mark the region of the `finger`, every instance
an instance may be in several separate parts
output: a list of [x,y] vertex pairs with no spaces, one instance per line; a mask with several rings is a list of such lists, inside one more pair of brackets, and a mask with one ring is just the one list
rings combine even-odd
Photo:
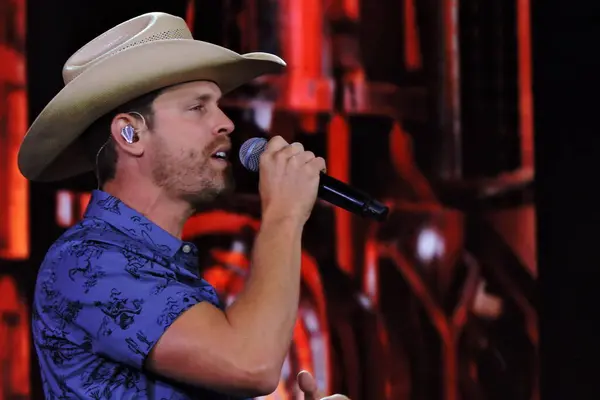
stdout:
[[289,143],[284,139],[280,136],[273,136],[267,143],[265,147],[263,154],[266,153],[274,153],[289,145]]
[[322,172],[326,172],[326,164],[325,160],[321,157],[315,157],[315,158],[311,160],[306,164],[308,168],[312,169],[315,173]]
[[[260,160],[261,166],[265,163],[269,163],[275,161],[281,165],[287,163],[289,159],[302,152],[303,150],[303,145],[299,143],[293,143],[291,144],[287,144],[275,152],[272,151],[268,153],[266,151],[262,153]],[[278,146],[277,142],[274,146]]]
[[313,376],[309,372],[305,371],[302,371],[298,374],[297,379],[298,385],[304,394],[304,400],[319,400],[322,396],[319,394],[316,382]]
[[309,162],[315,158],[315,154],[313,152],[309,151],[304,151],[294,156],[294,158],[300,165],[305,164]]
[[302,144],[297,142],[294,142],[280,149],[276,154],[277,156],[287,160],[288,159],[292,157],[296,156],[304,151],[304,148]]

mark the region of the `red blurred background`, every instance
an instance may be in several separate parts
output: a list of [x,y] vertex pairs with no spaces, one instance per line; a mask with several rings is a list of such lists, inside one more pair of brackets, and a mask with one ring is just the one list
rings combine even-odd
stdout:
[[[249,137],[277,134],[299,142],[328,159],[328,173],[386,201],[393,210],[385,224],[372,223],[319,203],[307,225],[304,243],[301,306],[294,337],[278,390],[269,399],[294,399],[294,375],[301,369],[312,370],[325,392],[344,392],[353,399],[538,400],[537,258],[535,251],[535,207],[532,194],[534,175],[530,14],[529,0],[367,0],[269,0],[102,2],[0,0],[0,267],[0,399],[43,398],[29,331],[29,307],[37,267],[51,242],[82,215],[94,185],[93,174],[52,185],[26,182],[17,169],[17,149],[30,121],[62,86],[60,69],[70,54],[95,36],[126,19],[150,11],[164,11],[184,17],[197,38],[219,44],[240,52],[267,51],[281,55],[290,65],[285,74],[259,80],[230,94],[223,105],[237,127],[233,140],[236,147]],[[217,288],[224,301],[231,302],[244,285],[249,253],[260,218],[255,176],[235,166],[239,195],[229,203],[206,207],[190,220],[183,234],[200,245],[203,276]]]

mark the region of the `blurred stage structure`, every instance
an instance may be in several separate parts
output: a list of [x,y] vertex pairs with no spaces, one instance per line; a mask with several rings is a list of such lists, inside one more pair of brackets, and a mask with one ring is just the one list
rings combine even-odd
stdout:
[[[0,0],[0,259],[4,275],[0,277],[0,398],[42,398],[36,361],[29,348],[28,309],[37,267],[52,241],[81,217],[95,183],[92,174],[56,185],[28,184],[16,169],[16,151],[29,122],[62,86],[60,71],[68,56],[90,39],[123,20],[148,11],[164,11],[184,17],[198,39],[220,44],[240,52],[267,51],[281,55],[290,65],[285,74],[264,78],[229,95],[222,104],[236,124],[234,147],[253,136],[283,135],[326,157],[330,174],[387,201],[393,212],[384,224],[371,223],[319,202],[308,224],[304,240],[301,307],[293,341],[278,390],[268,399],[294,399],[294,376],[301,369],[312,370],[325,392],[344,392],[353,399],[538,400],[538,370],[537,275],[532,188],[534,178],[529,0],[321,0],[266,0],[102,2]],[[252,243],[260,219],[255,177],[236,164],[235,170],[240,194],[230,202],[201,209],[187,224],[184,237],[199,244],[203,276],[217,288],[224,302],[231,302],[243,287]]]

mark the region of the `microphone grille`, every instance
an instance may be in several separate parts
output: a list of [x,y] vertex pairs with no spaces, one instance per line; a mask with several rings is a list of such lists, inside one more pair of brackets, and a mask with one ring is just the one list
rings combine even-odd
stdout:
[[242,164],[245,168],[256,173],[259,169],[259,162],[260,156],[264,150],[267,144],[267,140],[263,138],[256,137],[246,140],[242,145],[239,152],[239,157]]

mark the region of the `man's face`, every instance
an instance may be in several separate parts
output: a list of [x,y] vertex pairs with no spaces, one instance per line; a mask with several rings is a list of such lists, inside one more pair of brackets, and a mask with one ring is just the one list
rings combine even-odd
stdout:
[[147,148],[152,176],[156,184],[166,190],[169,195],[187,201],[193,206],[212,200],[218,195],[233,190],[233,180],[231,166],[227,158],[231,149],[230,134],[235,127],[232,122],[217,105],[222,93],[215,83],[204,81],[198,81],[178,85],[167,89],[156,98],[153,104],[154,114],[151,138]]

